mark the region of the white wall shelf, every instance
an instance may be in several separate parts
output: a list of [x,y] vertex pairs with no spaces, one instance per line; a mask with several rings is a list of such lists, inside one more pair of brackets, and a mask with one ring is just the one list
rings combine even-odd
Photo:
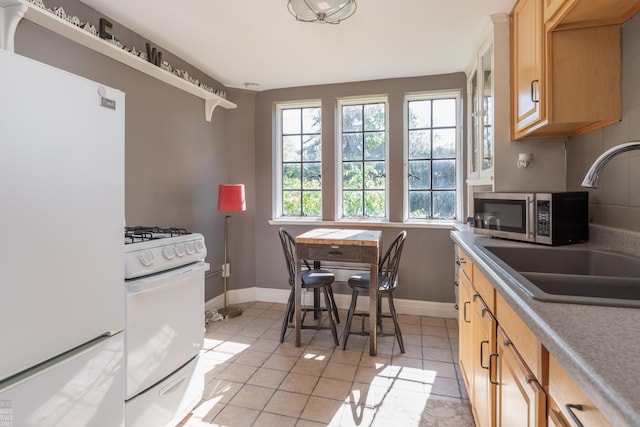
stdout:
[[211,121],[213,111],[218,106],[227,109],[235,109],[237,105],[186,80],[181,78],[110,43],[38,7],[21,0],[0,0],[0,48],[14,52],[14,37],[17,26],[21,19],[26,19],[73,41],[139,71],[204,100],[205,114],[205,121]]

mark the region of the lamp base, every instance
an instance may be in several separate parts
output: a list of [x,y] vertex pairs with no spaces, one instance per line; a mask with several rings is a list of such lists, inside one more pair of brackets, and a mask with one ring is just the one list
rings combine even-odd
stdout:
[[241,315],[243,311],[239,308],[235,307],[227,307],[218,310],[218,313],[224,317],[225,319],[228,318],[233,318]]

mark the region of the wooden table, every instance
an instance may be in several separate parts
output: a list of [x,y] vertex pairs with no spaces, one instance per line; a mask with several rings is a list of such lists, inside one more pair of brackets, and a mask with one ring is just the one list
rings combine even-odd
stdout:
[[377,292],[378,288],[377,277],[379,257],[382,237],[380,231],[348,229],[314,229],[296,237],[296,255],[295,264],[296,268],[295,291],[295,346],[300,347],[301,305],[301,282],[300,275],[302,260],[352,262],[369,264],[370,268],[369,301],[370,299],[369,320],[370,354],[375,357],[377,350]]

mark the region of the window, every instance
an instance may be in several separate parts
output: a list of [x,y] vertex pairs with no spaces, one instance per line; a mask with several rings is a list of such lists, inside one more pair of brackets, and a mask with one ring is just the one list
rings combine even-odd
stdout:
[[358,100],[340,101],[338,105],[338,121],[339,125],[338,138],[340,161],[337,163],[341,166],[338,172],[339,192],[341,196],[338,204],[340,211],[338,216],[342,218],[357,218],[361,217],[380,218],[387,218],[387,196],[386,192],[387,184],[386,162],[387,156],[387,99]]
[[320,102],[316,103],[277,105],[277,127],[278,145],[277,154],[279,170],[276,177],[278,192],[276,217],[320,217],[322,212],[321,191],[321,146],[322,142],[321,133],[321,111]]
[[458,181],[458,165],[457,157],[460,130],[458,124],[459,94],[439,95],[414,95],[406,98],[407,138],[407,154],[408,219],[455,219],[457,215],[458,197],[456,189]]

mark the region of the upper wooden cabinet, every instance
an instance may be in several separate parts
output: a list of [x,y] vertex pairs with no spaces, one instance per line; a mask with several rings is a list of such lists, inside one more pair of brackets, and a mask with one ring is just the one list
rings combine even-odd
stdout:
[[511,53],[512,60],[511,64],[512,106],[512,139],[524,130],[541,122],[543,109],[540,100],[540,86],[543,82],[542,78],[543,72],[543,54],[542,19],[541,14],[542,6],[539,0],[521,0],[515,5],[511,17]]
[[[518,0],[511,14],[511,115],[512,119],[511,134],[512,140],[530,136],[565,136],[583,133],[617,122],[621,119],[621,61],[620,24],[552,30],[549,24],[545,26],[543,9],[555,10],[555,16],[561,16],[566,7],[566,3],[581,3],[573,0]],[[587,0],[597,3],[601,0]]]
[[556,29],[599,26],[624,23],[640,10],[640,2],[637,0],[544,0],[544,22],[550,25],[547,29]]

